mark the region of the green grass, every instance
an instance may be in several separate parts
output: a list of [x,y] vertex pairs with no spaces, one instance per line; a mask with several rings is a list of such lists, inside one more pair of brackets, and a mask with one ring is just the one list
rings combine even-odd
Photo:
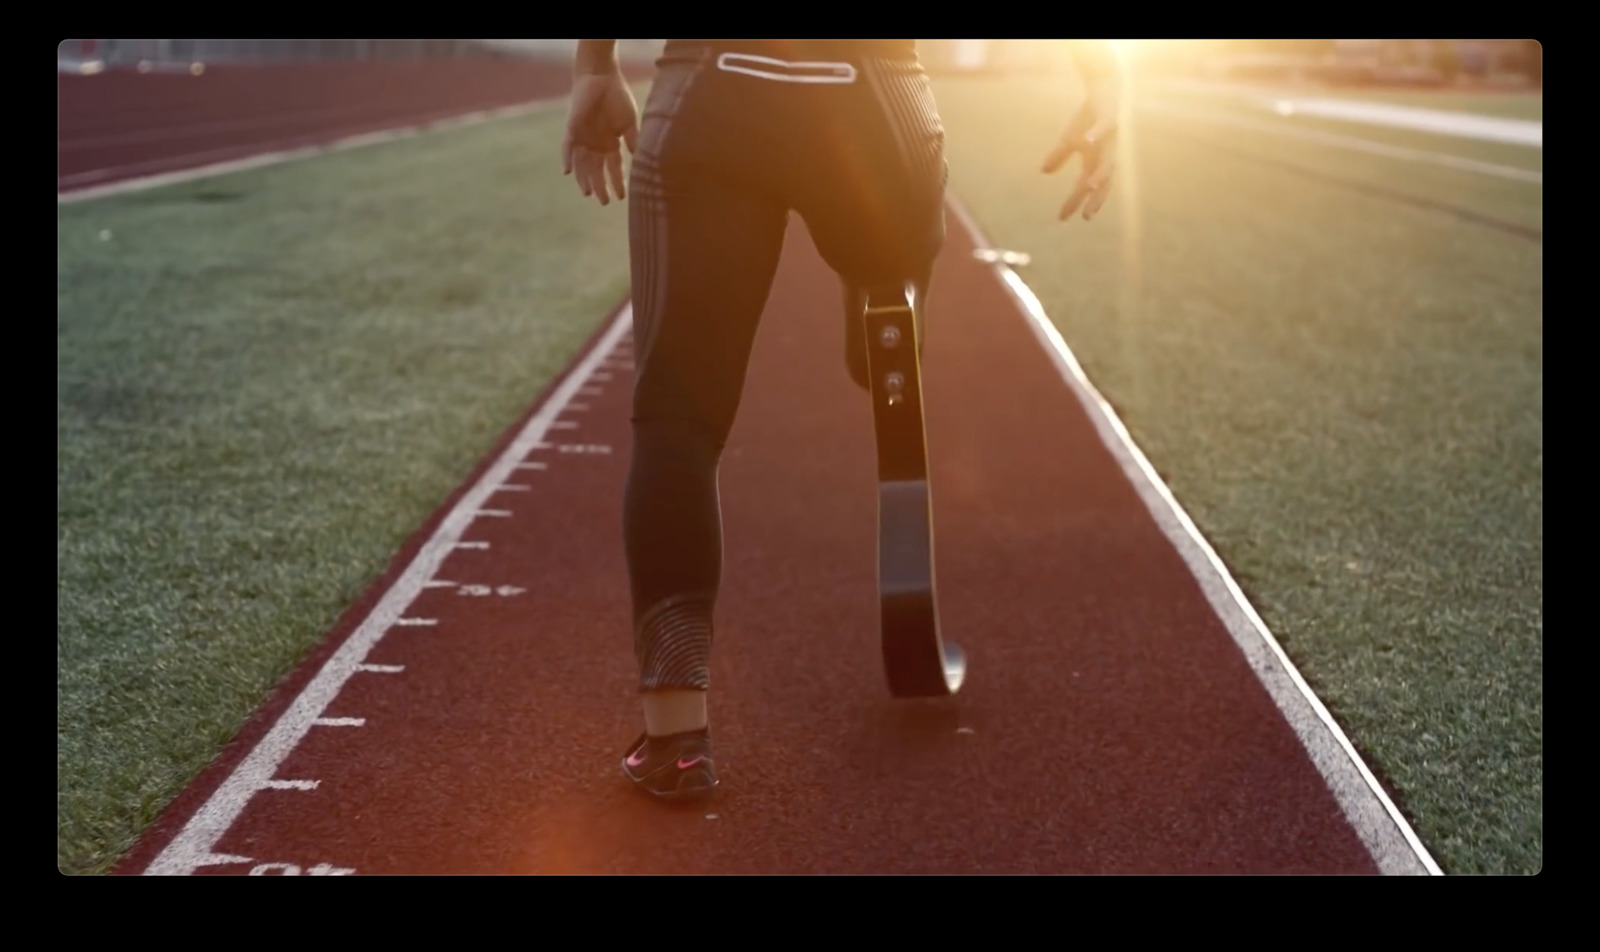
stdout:
[[1058,223],[1053,214],[1070,183],[1039,174],[1037,165],[1076,97],[1062,82],[941,82],[939,93],[949,135],[953,185],[996,242],[1034,256],[1023,274],[1145,451],[1236,575],[1298,666],[1393,792],[1446,872],[1538,872],[1542,863],[1542,242],[1495,229],[1438,206],[1533,227],[1542,223],[1542,186],[1411,164],[1171,116],[1137,113],[1125,133],[1116,194],[1097,221]]
[[[1306,141],[1302,133],[1332,132],[1341,137],[1437,155],[1446,155],[1526,172],[1542,172],[1542,149],[1377,126],[1303,117],[1279,117],[1263,110],[1237,106],[1222,108],[1181,96],[1136,94],[1133,112],[1139,119],[1134,134],[1144,131],[1141,154],[1155,156],[1181,156],[1197,162],[1197,175],[1225,159],[1243,175],[1252,168],[1264,174],[1287,173],[1329,194],[1334,192],[1431,209],[1433,218],[1450,217],[1540,234],[1543,222],[1542,188],[1524,181]],[[1310,227],[1321,227],[1317,210],[1300,211]],[[1250,124],[1243,128],[1225,121],[1240,118]],[[1236,186],[1255,190],[1255,185],[1242,179]]]
[[[1223,115],[1241,118],[1282,129],[1285,134],[1279,138],[1292,138],[1296,130],[1307,130],[1363,140],[1420,152],[1437,153],[1529,171],[1542,172],[1542,150],[1518,144],[1469,138],[1444,133],[1334,119],[1300,113],[1289,117],[1279,116],[1259,104],[1236,101],[1221,103],[1191,94],[1138,91],[1134,102],[1164,105],[1171,114],[1174,109],[1192,113],[1194,121],[1203,121],[1221,111]],[[1313,151],[1330,156],[1348,157],[1361,153],[1343,149],[1329,150],[1324,147]],[[1382,167],[1398,170],[1394,157],[1381,157]],[[1405,162],[1399,165],[1431,170],[1437,166]]]
[[[1542,239],[1542,188],[1165,115],[1135,113],[1114,198],[1097,222],[1053,220],[1069,182],[1036,169],[1075,95],[1065,83],[940,79],[955,189],[996,240],[1034,255],[1025,274],[1097,383],[1237,576],[1297,664],[1385,781],[1447,872],[1535,872],[1542,864]],[[230,736],[565,362],[627,287],[624,208],[594,208],[556,170],[560,111],[58,210],[58,865],[65,872],[102,872]],[[1481,144],[1338,124],[1339,132],[1482,158]],[[1492,161],[1543,161],[1502,151]]]
[[457,485],[627,291],[625,206],[587,205],[559,170],[560,109],[536,116],[63,208],[58,211],[58,867],[66,873],[101,872],[234,733],[265,695],[385,566],[401,543]]

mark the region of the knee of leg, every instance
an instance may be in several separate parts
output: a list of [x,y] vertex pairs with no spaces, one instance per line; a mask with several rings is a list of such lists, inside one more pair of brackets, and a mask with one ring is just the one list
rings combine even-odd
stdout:
[[643,459],[671,469],[701,469],[717,466],[725,441],[714,437],[703,424],[679,418],[652,418],[633,420],[633,448],[635,462]]

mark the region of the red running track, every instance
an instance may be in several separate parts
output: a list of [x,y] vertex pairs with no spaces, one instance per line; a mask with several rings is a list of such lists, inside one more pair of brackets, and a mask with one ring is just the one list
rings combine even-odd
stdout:
[[[727,564],[713,667],[713,722],[723,789],[709,807],[667,808],[631,790],[617,769],[623,747],[639,730],[619,516],[627,462],[631,360],[626,318],[606,322],[574,364],[394,560],[392,566],[118,865],[117,873],[1351,873],[1436,871],[1340,740],[1222,588],[1092,403],[1070,385],[1062,361],[997,269],[973,260],[974,237],[957,217],[936,277],[925,362],[942,621],[970,655],[971,675],[958,698],[907,703],[887,697],[877,639],[875,472],[869,400],[845,376],[837,288],[800,225],[794,227],[757,344],[744,403],[722,467]],[[95,132],[84,108],[80,137],[116,134],[110,119]]]
[[[758,342],[743,407],[722,468],[727,568],[713,667],[713,724],[723,788],[709,808],[665,808],[628,787],[616,762],[637,728],[619,507],[627,465],[631,352],[625,335],[579,368],[534,422],[539,445],[514,448],[501,465],[512,484],[472,504],[459,538],[488,548],[449,548],[426,588],[377,607],[381,619],[358,628],[397,579],[383,582],[121,865],[124,872],[605,873],[1371,873],[1379,868],[1318,769],[1006,292],[957,226],[936,278],[926,362],[941,604],[946,629],[970,651],[971,675],[955,700],[905,703],[886,696],[876,638],[874,456],[868,398],[845,377],[836,288],[801,227],[795,226]],[[324,709],[290,707],[316,673],[345,679]],[[272,725],[311,724],[280,762]],[[334,650],[377,638],[365,654]]]

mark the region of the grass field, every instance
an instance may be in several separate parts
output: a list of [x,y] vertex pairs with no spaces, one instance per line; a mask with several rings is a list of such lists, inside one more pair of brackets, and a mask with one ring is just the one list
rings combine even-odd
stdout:
[[542,115],[59,209],[58,228],[58,864],[67,871],[101,870],[231,735],[270,687],[379,573],[402,542],[458,483],[627,291],[625,207],[587,208],[559,167],[559,109]]
[[[1224,96],[1161,92],[1169,111],[1133,110],[1116,195],[1095,223],[1053,221],[1067,183],[1036,170],[1075,93],[1042,80],[940,80],[955,190],[998,243],[1033,255],[1025,274],[1098,384],[1448,872],[1536,872],[1542,864],[1542,186],[1366,154],[1205,119],[1218,113],[1274,119]],[[627,289],[625,208],[586,205],[557,167],[560,111],[58,209],[58,865],[65,872],[101,872],[201,767],[521,411]],[[1341,134],[1540,169],[1540,151],[1338,124]]]
[[[1025,275],[1134,435],[1235,573],[1297,664],[1390,787],[1439,861],[1449,872],[1535,872],[1542,860],[1542,243],[1466,217],[1465,213],[1541,228],[1542,186],[1333,149],[1295,139],[1135,109],[1113,205],[1092,226],[1049,219],[1064,185],[1036,173],[1055,119],[1073,103],[1071,92],[1034,80],[999,89],[969,82],[942,88],[956,185],[997,242],[1034,255]],[[1405,145],[1481,157],[1484,143],[1401,134]],[[1342,124],[1344,133],[1377,139],[1377,132]],[[1247,110],[1206,97],[1205,109]]]

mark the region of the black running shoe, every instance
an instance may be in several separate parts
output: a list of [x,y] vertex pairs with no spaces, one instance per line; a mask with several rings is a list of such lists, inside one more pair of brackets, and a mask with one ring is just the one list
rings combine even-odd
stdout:
[[711,796],[718,783],[711,754],[709,730],[703,730],[658,737],[643,735],[632,745],[622,762],[623,773],[638,786],[657,797],[669,800],[699,799]]

